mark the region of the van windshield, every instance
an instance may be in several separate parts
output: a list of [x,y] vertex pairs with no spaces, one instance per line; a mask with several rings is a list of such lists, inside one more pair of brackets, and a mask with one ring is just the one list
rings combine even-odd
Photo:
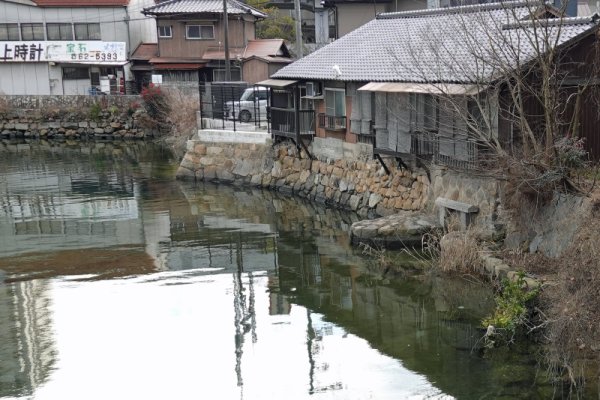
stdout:
[[244,101],[253,99],[254,89],[246,89],[243,93],[241,97],[240,96],[240,101]]

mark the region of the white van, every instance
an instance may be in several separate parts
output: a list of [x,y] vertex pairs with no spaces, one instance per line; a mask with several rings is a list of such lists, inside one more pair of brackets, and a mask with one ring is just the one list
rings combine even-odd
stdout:
[[224,107],[225,117],[232,119],[237,119],[241,122],[248,122],[255,119],[255,112],[258,113],[258,118],[261,120],[266,120],[267,116],[267,87],[250,87],[245,89],[239,100],[226,102]]

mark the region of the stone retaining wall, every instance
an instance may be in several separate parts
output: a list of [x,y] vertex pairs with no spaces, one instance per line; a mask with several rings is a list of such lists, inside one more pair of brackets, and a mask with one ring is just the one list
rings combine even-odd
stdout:
[[315,201],[358,212],[362,216],[388,215],[401,210],[423,210],[428,203],[429,181],[424,171],[414,172],[397,169],[390,164],[391,175],[387,175],[381,166],[374,160],[362,161],[354,161],[343,159],[330,159],[312,160],[292,146],[281,144],[274,147],[269,143],[261,144],[209,142],[191,139],[188,143],[188,151],[181,164],[177,174],[178,178],[212,181],[269,188],[296,195]]
[[7,138],[92,139],[136,139],[152,136],[152,132],[141,127],[138,121],[145,113],[140,102],[140,97],[136,96],[0,96],[0,138]]
[[76,108],[89,107],[95,104],[101,104],[104,108],[115,106],[119,108],[127,108],[131,102],[136,102],[142,105],[143,101],[140,96],[124,95],[101,95],[97,96],[83,95],[62,95],[58,96],[52,95],[1,95],[0,100],[17,109],[28,110],[54,108]]

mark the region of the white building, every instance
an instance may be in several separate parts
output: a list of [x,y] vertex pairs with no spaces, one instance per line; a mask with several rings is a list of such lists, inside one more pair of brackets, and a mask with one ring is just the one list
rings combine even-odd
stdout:
[[26,94],[30,95],[49,94],[55,95],[70,94],[88,94],[100,91],[106,93],[125,93],[126,82],[134,79],[127,66],[130,53],[141,42],[156,41],[155,20],[143,16],[140,12],[148,3],[153,4],[152,0],[0,0],[0,94]]

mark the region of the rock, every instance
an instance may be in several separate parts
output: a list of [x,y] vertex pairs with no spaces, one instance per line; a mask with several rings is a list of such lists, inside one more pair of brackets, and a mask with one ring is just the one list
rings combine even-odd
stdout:
[[111,128],[116,129],[116,130],[121,129],[122,125],[121,123],[117,122],[111,122],[110,125]]
[[434,216],[413,212],[404,211],[399,213],[377,219],[355,222],[351,227],[351,239],[354,244],[363,243],[369,243],[391,248],[407,246],[420,245],[423,235],[433,230],[440,229],[436,219]]
[[378,203],[382,200],[382,196],[376,193],[372,193],[369,198],[368,203],[369,208],[373,208],[377,206]]
[[29,128],[29,124],[23,123],[16,123],[18,124],[14,124],[14,129],[18,131],[27,131]]

